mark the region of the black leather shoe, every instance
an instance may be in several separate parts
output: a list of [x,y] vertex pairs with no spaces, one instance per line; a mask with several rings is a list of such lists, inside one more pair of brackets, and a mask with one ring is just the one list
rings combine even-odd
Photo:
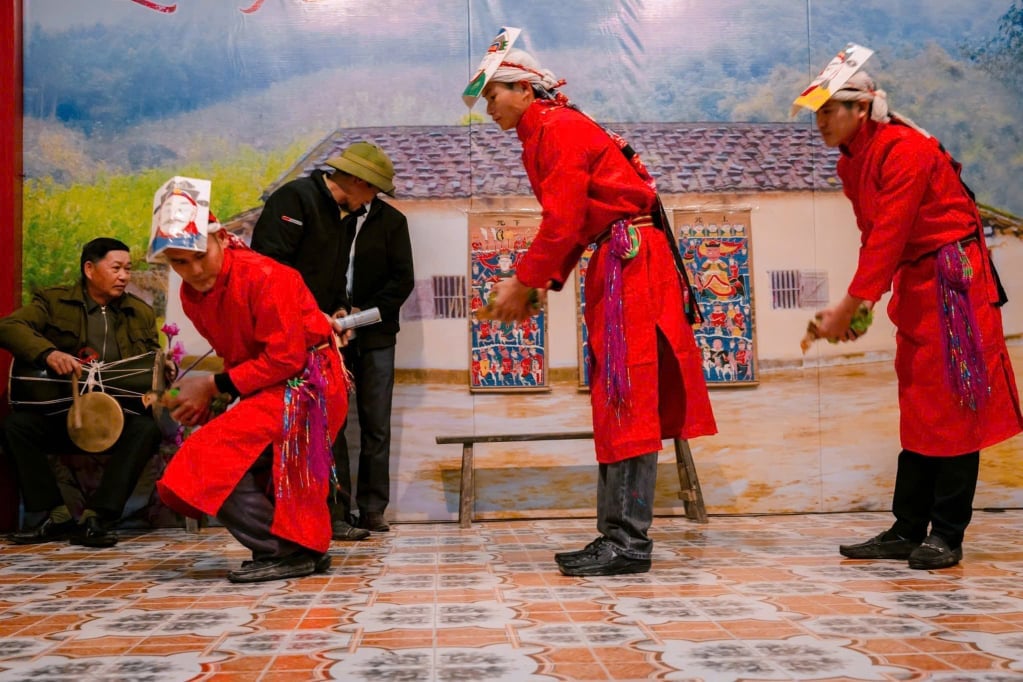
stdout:
[[364,529],[355,527],[343,520],[334,520],[332,523],[332,539],[342,541],[357,541],[366,539],[370,536],[370,532]]
[[359,527],[374,532],[388,532],[390,528],[384,518],[383,513],[369,512],[364,514],[360,514]]
[[[324,573],[328,571],[332,563],[332,559],[329,553],[325,553],[317,556],[313,555],[314,563],[314,573]],[[257,560],[244,560],[241,565],[242,569],[252,566]]]
[[22,545],[37,544],[55,541],[66,541],[76,530],[78,525],[74,520],[58,523],[48,516],[39,525],[32,529],[16,532],[8,536],[11,543]]
[[325,573],[331,568],[332,560],[330,553],[325,553],[317,557],[314,557],[314,573]]
[[891,530],[887,530],[867,541],[861,543],[849,545],[840,545],[839,550],[840,554],[848,558],[859,559],[889,559],[906,560],[920,543],[915,541],[903,539]]
[[944,539],[931,533],[919,546],[912,551],[908,558],[909,568],[926,570],[947,568],[956,565],[961,561],[963,554],[961,546],[954,549],[950,547]]
[[626,556],[614,545],[609,541],[605,541],[599,544],[592,553],[577,558],[570,563],[566,561],[559,564],[559,569],[565,576],[607,576],[649,572],[651,565],[651,560],[634,558]]
[[79,525],[75,532],[70,536],[70,544],[85,546],[95,548],[107,548],[116,545],[119,539],[116,534],[105,529],[99,519],[93,516],[88,518],[84,523]]
[[309,554],[303,552],[280,559],[264,560],[256,560],[243,563],[239,569],[228,573],[228,580],[235,583],[251,583],[301,577],[307,576],[314,573],[318,562]]
[[554,556],[556,562],[560,565],[570,565],[581,560],[585,560],[598,552],[602,544],[608,541],[606,537],[600,536],[592,541],[582,549],[573,551],[557,553]]

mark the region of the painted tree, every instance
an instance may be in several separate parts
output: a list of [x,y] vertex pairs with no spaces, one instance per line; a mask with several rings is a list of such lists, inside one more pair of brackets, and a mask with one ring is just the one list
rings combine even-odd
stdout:
[[979,45],[963,48],[965,56],[989,73],[1011,91],[1018,93],[1023,89],[1023,73],[1018,69],[1023,55],[1023,1],[1015,0],[999,21],[998,34]]

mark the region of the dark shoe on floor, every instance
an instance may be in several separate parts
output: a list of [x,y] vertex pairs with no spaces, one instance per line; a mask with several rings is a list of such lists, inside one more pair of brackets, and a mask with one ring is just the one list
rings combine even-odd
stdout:
[[334,520],[332,523],[332,539],[342,541],[357,541],[366,539],[370,536],[370,532],[364,529],[355,527],[343,520]]
[[309,554],[303,552],[280,559],[266,560],[256,560],[243,563],[240,569],[227,573],[229,581],[236,583],[252,583],[308,576],[315,572],[317,561]]
[[[328,571],[332,563],[332,559],[330,553],[325,553],[321,555],[313,555],[314,563],[314,573],[324,573]],[[242,569],[252,566],[257,560],[244,560],[241,565]]]
[[633,558],[623,555],[618,548],[609,541],[600,543],[594,552],[569,562],[558,563],[561,573],[567,576],[606,576],[641,573],[649,571],[651,566],[651,560]]
[[74,520],[58,523],[47,516],[43,522],[34,528],[13,533],[9,537],[10,543],[22,545],[36,544],[55,541],[65,541],[77,530],[78,525]]
[[556,553],[554,556],[556,562],[560,565],[569,565],[578,561],[583,560],[599,551],[600,546],[608,540],[604,536],[600,536],[592,541],[582,549],[573,551]]
[[961,546],[954,549],[950,547],[944,539],[938,536],[931,534],[918,546],[912,552],[908,558],[908,564],[910,568],[927,570],[948,568],[957,564],[961,561],[963,555]]
[[70,536],[70,544],[79,545],[95,548],[107,548],[116,545],[119,539],[116,533],[111,532],[104,528],[98,517],[89,517],[84,523],[79,525],[75,532]]
[[331,568],[332,560],[330,553],[325,553],[314,558],[314,573],[318,574],[326,572]]
[[914,550],[919,546],[919,542],[903,539],[891,530],[887,530],[867,541],[861,543],[849,545],[840,545],[839,550],[841,555],[853,559],[887,559],[906,560]]
[[369,512],[364,514],[360,514],[359,527],[374,532],[388,532],[390,528],[382,513]]

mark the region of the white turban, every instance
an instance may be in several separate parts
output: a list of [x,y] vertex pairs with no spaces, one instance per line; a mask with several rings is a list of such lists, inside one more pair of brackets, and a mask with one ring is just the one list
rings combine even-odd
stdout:
[[867,72],[860,70],[851,76],[838,91],[833,94],[830,99],[837,101],[866,101],[872,103],[871,112],[871,119],[878,122],[888,122],[894,119],[898,122],[913,128],[917,130],[926,136],[930,137],[929,133],[907,117],[890,110],[886,92],[879,88]]
[[507,52],[500,65],[489,80],[490,82],[513,83],[525,81],[542,86],[546,90],[551,91],[565,84],[564,80],[558,79],[550,70],[544,69],[534,57],[521,49],[513,48]]

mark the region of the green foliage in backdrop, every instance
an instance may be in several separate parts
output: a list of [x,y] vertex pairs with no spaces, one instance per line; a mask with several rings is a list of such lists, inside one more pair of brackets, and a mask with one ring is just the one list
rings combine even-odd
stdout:
[[135,268],[146,268],[145,255],[150,231],[153,196],[158,187],[174,174],[212,180],[211,208],[221,221],[260,205],[262,192],[287,170],[307,150],[306,140],[269,154],[258,152],[250,147],[232,148],[230,156],[208,166],[188,164],[170,169],[150,169],[131,175],[100,175],[91,181],[62,185],[49,178],[27,179],[24,184],[23,299],[27,303],[36,288],[73,282],[78,278],[80,251],[85,242],[99,236],[115,237],[131,246]]

